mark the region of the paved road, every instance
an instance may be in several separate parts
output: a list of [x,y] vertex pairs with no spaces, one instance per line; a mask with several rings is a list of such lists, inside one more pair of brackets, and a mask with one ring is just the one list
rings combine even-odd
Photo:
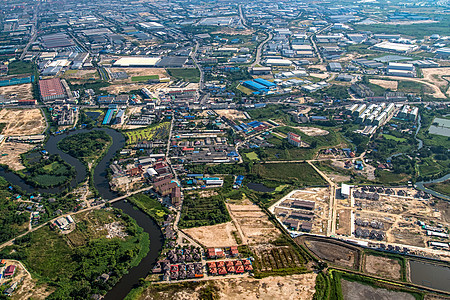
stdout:
[[255,59],[254,63],[251,66],[253,67],[259,64],[260,64],[261,57],[261,53],[263,48],[265,44],[273,38],[273,34],[271,33],[269,33],[267,38],[263,42],[258,45]]

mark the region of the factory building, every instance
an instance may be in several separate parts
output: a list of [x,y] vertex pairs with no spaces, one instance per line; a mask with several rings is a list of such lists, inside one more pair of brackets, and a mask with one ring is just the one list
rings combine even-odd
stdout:
[[405,63],[398,63],[390,62],[387,68],[387,75],[394,76],[411,77],[415,77],[416,74],[414,65],[413,64]]
[[274,89],[276,88],[276,84],[274,83],[261,78],[257,78],[253,80],[253,81],[262,85],[270,89]]
[[361,104],[352,114],[352,115],[357,117],[361,115],[363,113],[367,106],[365,105],[367,104]]
[[283,59],[267,59],[265,63],[268,66],[290,66],[292,65],[292,61]]
[[39,82],[39,87],[41,98],[43,102],[59,99],[64,99],[67,97],[65,91],[65,90],[59,78],[55,78],[51,79],[41,80]]
[[373,46],[373,49],[378,50],[405,54],[413,51],[418,48],[416,45],[407,44],[393,43],[385,41],[380,43]]

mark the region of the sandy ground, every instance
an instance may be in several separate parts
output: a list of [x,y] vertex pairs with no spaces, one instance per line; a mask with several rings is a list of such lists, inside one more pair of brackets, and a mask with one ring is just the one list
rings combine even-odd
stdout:
[[136,76],[158,75],[161,77],[168,77],[168,75],[165,70],[166,69],[160,68],[111,68],[110,71],[114,73],[115,72],[126,72],[130,78],[128,79],[131,80],[131,77]]
[[377,79],[369,79],[369,82],[373,84],[375,84],[382,87],[386,89],[389,89],[393,91],[396,91],[398,87],[398,81],[381,80]]
[[425,85],[429,87],[433,90],[433,93],[431,95],[436,98],[439,98],[444,99],[448,97],[440,90],[438,86],[435,85],[421,79],[417,78],[398,77],[396,76],[384,76],[380,78],[386,78],[394,80],[400,80],[417,82]]
[[237,228],[242,240],[243,244],[248,244],[250,245],[268,243],[274,240],[280,236],[280,232],[269,220],[267,216],[258,206],[246,201],[242,205],[230,204],[226,204],[233,221]]
[[295,275],[267,277],[259,280],[247,277],[243,277],[224,279],[218,277],[214,280],[205,280],[197,283],[197,285],[190,287],[184,287],[177,285],[168,285],[158,291],[149,286],[138,299],[143,300],[160,299],[158,300],[169,299],[196,300],[205,299],[204,291],[213,291],[214,299],[227,300],[243,299],[247,300],[260,299],[266,300],[280,299],[285,300],[312,299],[315,292],[315,286],[316,274],[312,273]]
[[225,223],[209,226],[196,227],[196,228],[183,229],[184,234],[185,233],[206,247],[222,247],[235,246],[238,244],[232,234],[232,232],[238,231],[232,222]]
[[84,79],[84,80],[92,78],[99,78],[99,76],[96,70],[76,70],[76,72],[68,72],[64,73],[63,78],[72,79]]
[[6,127],[3,129],[2,134],[7,136],[16,135],[31,135],[40,134],[44,131],[45,127],[45,121],[40,110],[36,108],[31,109],[4,109],[0,111],[0,123],[7,123]]
[[442,78],[444,76],[449,76],[450,74],[450,67],[446,67],[444,68],[424,68],[421,70],[424,77],[422,78],[425,80],[440,87],[445,87],[448,85],[448,81]]
[[315,77],[321,79],[325,79],[329,77],[329,74],[327,73],[310,73],[310,76]]
[[308,69],[312,68],[314,69],[318,69],[322,71],[327,71],[327,69],[326,65],[316,64],[312,65],[311,65],[307,67]]
[[0,87],[0,95],[2,95],[8,97],[12,99],[23,100],[29,100],[33,99],[32,86],[31,82],[27,84],[16,85],[10,86]]
[[356,282],[352,282],[344,280],[341,280],[342,292],[345,300],[365,299],[366,300],[389,300],[393,299],[400,300],[413,300],[415,299],[413,295],[406,293],[393,291],[381,288],[376,288]]
[[[22,264],[17,261],[11,260],[7,260],[5,268],[6,267],[12,264],[16,266],[16,270],[13,279],[12,277],[12,282],[20,282],[18,286],[12,295],[11,299],[15,300],[30,299],[45,299],[54,291],[46,285],[39,285],[37,288],[36,284],[37,280],[33,280],[30,273],[24,268]],[[5,284],[4,278],[0,282]]]
[[151,91],[167,87],[168,83],[157,84],[151,85],[143,83],[132,83],[130,84],[116,84],[106,87],[101,88],[101,90],[108,91],[106,92],[114,94],[127,93],[136,90],[140,90],[143,88],[147,88]]
[[365,262],[364,266],[365,272],[379,276],[395,279],[401,279],[401,267],[398,261],[384,257],[369,255],[365,255]]
[[298,129],[304,133],[309,136],[318,136],[325,135],[329,134],[329,132],[325,130],[319,128],[311,127],[293,127],[297,129]]
[[250,35],[254,33],[256,31],[248,29],[244,30],[236,30],[232,28],[227,28],[225,27],[219,31],[212,32],[211,34],[219,34],[236,35]]
[[313,273],[308,273],[308,274],[285,276],[286,277],[269,277],[259,280],[251,278],[240,279],[220,280],[216,281],[215,284],[219,289],[219,299],[227,300],[244,299],[248,300],[253,299],[265,299],[269,300],[276,299],[312,299],[315,292],[315,280],[317,275]]
[[214,111],[220,116],[224,116],[229,119],[233,120],[238,119],[247,119],[242,111],[240,111],[233,109],[223,109]]
[[[11,169],[16,171],[21,170],[25,168],[22,163],[20,158],[20,154],[25,153],[29,151],[35,147],[35,145],[28,144],[22,143],[13,143],[5,142],[0,145],[0,164],[8,165]],[[9,154],[2,157],[1,154]]]

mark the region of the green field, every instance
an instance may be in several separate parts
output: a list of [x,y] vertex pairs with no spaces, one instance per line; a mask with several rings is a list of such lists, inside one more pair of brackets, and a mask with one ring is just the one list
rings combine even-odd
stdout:
[[144,194],[140,193],[142,194],[137,194],[132,196],[128,198],[129,201],[138,207],[153,218],[160,224],[162,224],[166,215],[170,213],[170,211],[160,203],[157,199],[153,197],[148,194]]
[[382,135],[385,139],[392,140],[399,142],[406,142],[407,140],[408,139],[396,137],[392,135],[386,134],[382,134]]
[[160,139],[164,139],[168,137],[170,126],[170,122],[164,122],[141,129],[127,131],[123,132],[127,139],[127,145],[134,144],[143,141],[147,141]]
[[[56,291],[51,295],[49,299],[90,299],[92,294],[98,293],[103,294],[112,287],[125,272],[132,266],[136,265],[148,251],[148,235],[139,227],[133,219],[117,210],[111,211],[94,211],[74,217],[78,222],[75,230],[66,235],[59,234],[59,230],[52,230],[48,227],[41,228],[17,240],[15,244],[2,250],[1,257],[6,258],[14,258],[22,261],[34,277],[55,287]],[[110,239],[106,238],[107,231],[103,225],[118,222],[124,226],[122,230],[128,234],[125,238],[114,237]],[[106,282],[96,280],[102,273],[111,273],[110,279]]]
[[58,147],[63,151],[76,158],[82,159],[87,162],[89,162],[98,158],[101,157],[102,152],[106,149],[107,145],[111,142],[111,138],[106,132],[99,130],[95,130],[85,133],[80,133],[66,137],[58,142]]
[[149,75],[145,76],[134,76],[130,79],[135,82],[142,81],[146,81],[150,80],[159,79],[159,75]]
[[251,160],[259,160],[258,155],[253,151],[254,152],[246,153],[245,152],[246,157]]
[[258,164],[253,166],[253,172],[263,178],[268,179],[283,181],[290,181],[301,186],[309,186],[326,185],[326,181],[307,163],[267,163],[265,164]]
[[450,196],[450,180],[448,180],[446,181],[437,183],[427,184],[426,185],[427,188],[431,189],[443,194],[448,195]]
[[187,228],[212,225],[226,222],[231,220],[223,198],[220,194],[212,197],[201,197],[196,193],[192,193],[190,194],[185,194],[185,198],[183,203],[179,225],[180,228]]
[[247,95],[251,95],[253,92],[252,90],[242,85],[238,85],[237,88],[238,90]]
[[8,64],[8,75],[13,75],[26,74],[33,73],[33,68],[34,64],[21,61],[14,61]]
[[173,69],[167,69],[167,71],[170,76],[180,80],[182,80],[195,83],[200,81],[200,71],[196,68],[184,68],[186,69],[179,68],[175,68]]

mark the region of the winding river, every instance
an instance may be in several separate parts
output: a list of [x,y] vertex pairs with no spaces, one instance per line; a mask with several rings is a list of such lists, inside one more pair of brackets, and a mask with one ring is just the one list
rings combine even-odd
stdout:
[[[164,240],[160,228],[156,222],[147,215],[129,203],[124,201],[119,201],[112,204],[113,207],[121,209],[127,214],[131,216],[144,231],[149,234],[150,240],[150,249],[148,253],[137,266],[130,269],[112,289],[107,294],[104,298],[109,300],[122,299],[138,284],[140,278],[145,278],[155,263],[162,248]],[[125,138],[120,132],[107,128],[96,128],[91,130],[102,130],[112,137],[112,143],[107,152],[99,162],[94,171],[94,185],[103,199],[110,200],[118,197],[117,193],[111,191],[106,175],[111,160],[117,152],[125,146]],[[63,134],[54,136],[50,136],[44,148],[51,154],[56,154],[60,155],[62,159],[74,167],[76,171],[76,175],[68,185],[73,188],[84,182],[87,175],[87,171],[85,165],[79,160],[63,152],[57,147],[57,143],[64,138],[75,134],[89,132],[90,130],[86,129],[80,129]],[[0,176],[4,177],[8,182],[19,187],[26,192],[31,193],[36,192],[43,193],[56,194],[64,190],[68,186],[47,189],[35,188],[27,183],[17,175],[13,173],[0,168]]]

